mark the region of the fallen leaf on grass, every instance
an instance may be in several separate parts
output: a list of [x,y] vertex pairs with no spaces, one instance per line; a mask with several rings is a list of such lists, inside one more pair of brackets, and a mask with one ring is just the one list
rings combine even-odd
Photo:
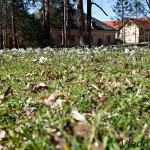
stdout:
[[150,109],[146,111],[149,113],[150,115]]
[[100,98],[104,96],[104,93],[98,93],[98,95]]
[[41,82],[39,83],[31,82],[33,83],[25,83],[27,84],[26,87],[27,88],[32,88],[33,90],[32,91],[34,92],[41,89],[48,89],[49,88],[47,84],[46,86],[46,84]]
[[112,89],[117,88],[115,87],[120,87],[121,85],[121,83],[119,82],[112,81],[114,82],[107,82],[106,85]]
[[2,130],[1,132],[0,130],[0,141],[2,141],[6,136],[6,132]]
[[4,95],[4,96],[8,96],[10,93],[12,95],[13,92],[9,86]]
[[60,98],[55,101],[52,101],[55,99],[47,98],[49,99],[46,99],[45,98],[44,103],[48,105],[52,108],[56,108],[59,104],[60,108],[62,108],[62,104],[66,102],[66,100],[64,100],[60,99]]
[[96,100],[96,102],[103,102],[107,100],[108,100],[108,98],[104,96],[101,97]]
[[66,100],[63,100],[59,98],[59,100],[58,98],[56,102],[60,107],[61,108],[62,108],[62,104],[66,102]]
[[124,62],[124,68],[127,68],[129,64],[128,62]]
[[79,112],[75,110],[74,109],[71,113],[74,118],[79,121],[86,121],[86,120],[85,116],[79,113]]
[[45,103],[47,105],[51,106],[51,108],[56,108],[59,104],[60,108],[62,108],[62,104],[66,102],[66,100],[63,100],[65,96],[64,95],[64,94],[59,91],[56,91],[56,92],[50,95],[51,96],[45,96],[44,98],[44,96],[40,98],[44,101],[42,102]]
[[132,70],[132,74],[134,75],[140,72],[140,70],[138,69],[136,70]]
[[34,85],[33,83],[33,92],[34,92],[41,89],[48,89],[49,88],[48,85],[47,85],[44,83],[39,83]]
[[3,150],[4,147],[0,144],[0,150]]
[[28,77],[33,75],[35,73],[26,73],[25,76]]
[[24,113],[25,116],[31,116],[34,112],[35,108],[33,107],[29,108],[26,108],[23,113]]
[[147,70],[147,72],[145,76],[145,78],[149,78],[150,76],[150,70]]
[[3,103],[10,99],[11,97],[12,99],[13,93],[13,92],[11,88],[9,86],[8,88],[4,94],[0,95],[0,101],[1,99]]
[[[89,140],[92,135],[92,126],[91,125],[89,126],[82,124],[76,124],[75,126],[74,124],[73,130],[76,135],[80,137],[85,138],[87,136]],[[92,146],[91,144],[92,149],[95,149],[102,150],[102,144],[99,140],[98,142],[92,142]]]
[[89,139],[92,133],[92,126],[88,126],[83,124],[76,124],[75,126],[74,124],[73,130],[77,136],[79,136],[83,138],[87,135]]
[[100,89],[96,86],[97,85],[92,84],[91,85],[92,87],[98,90]]
[[130,80],[126,78],[126,81],[129,86],[129,87],[133,87],[134,85]]

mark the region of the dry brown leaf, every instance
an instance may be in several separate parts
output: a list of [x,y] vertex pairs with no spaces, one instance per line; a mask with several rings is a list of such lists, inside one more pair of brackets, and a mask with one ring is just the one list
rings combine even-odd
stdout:
[[40,98],[44,101],[42,102],[46,104],[46,105],[50,105],[52,109],[53,108],[55,108],[59,105],[62,109],[62,103],[65,103],[67,101],[60,98],[58,97],[61,95],[65,95],[63,94],[59,91],[56,91],[56,92],[52,94],[49,96],[42,97]]
[[31,116],[34,112],[35,108],[33,107],[29,107],[31,108],[26,108],[23,113],[24,113],[25,116]]
[[150,109],[146,111],[149,113],[150,115]]
[[33,92],[34,92],[41,89],[48,89],[49,88],[47,84],[46,86],[46,84],[41,82],[42,83],[35,84],[33,88]]
[[9,86],[4,95],[4,96],[8,96],[9,94],[13,95],[13,92]]
[[92,126],[88,126],[83,124],[76,124],[75,126],[74,124],[73,130],[77,136],[79,136],[83,138],[87,135],[89,139],[92,133]]
[[98,102],[103,102],[107,100],[108,100],[108,98],[104,96],[99,98],[95,101]]
[[103,97],[104,95],[104,93],[98,93],[99,98],[100,97]]
[[145,76],[145,78],[149,78],[150,76],[150,70],[148,70]]
[[133,87],[134,85],[130,80],[126,78],[126,81],[129,86],[129,87]]
[[128,62],[124,62],[124,68],[127,68],[129,64]]
[[120,87],[121,85],[121,83],[119,82],[112,81],[114,82],[107,82],[106,85],[112,89],[117,88],[115,87]]
[[71,113],[74,118],[79,121],[86,121],[86,119],[84,115],[80,114],[77,110],[73,110]]
[[4,103],[8,100],[12,98],[13,94],[13,92],[11,88],[9,86],[8,88],[4,94],[2,95],[0,95],[0,99],[2,99],[2,103]]
[[138,68],[137,70],[132,70],[132,74],[136,74],[140,72]]

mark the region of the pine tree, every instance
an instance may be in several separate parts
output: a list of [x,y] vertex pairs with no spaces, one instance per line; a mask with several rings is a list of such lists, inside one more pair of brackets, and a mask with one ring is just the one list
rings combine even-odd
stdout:
[[124,24],[125,26],[125,19],[129,17],[129,13],[131,6],[131,1],[127,0],[115,0],[115,3],[113,0],[114,5],[113,3],[113,11],[116,13],[117,17],[115,17],[119,20],[122,20],[122,34],[123,46],[125,43],[125,29]]

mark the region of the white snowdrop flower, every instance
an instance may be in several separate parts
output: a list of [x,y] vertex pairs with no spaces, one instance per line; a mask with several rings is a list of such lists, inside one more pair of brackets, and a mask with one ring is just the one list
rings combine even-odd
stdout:
[[129,49],[125,48],[125,53],[129,53]]
[[0,132],[0,140],[1,142],[4,137],[5,139],[6,134],[7,133],[3,130],[1,131]]
[[137,51],[133,50],[131,52],[130,50],[130,55],[136,54],[134,53]]
[[103,51],[107,51],[106,47],[105,49],[104,47]]
[[40,63],[43,63],[47,61],[47,58],[46,58],[42,56],[39,60]]
[[0,50],[0,54],[4,53],[3,52],[3,50]]
[[136,58],[135,57],[136,56],[132,57],[133,63],[134,66],[136,63]]

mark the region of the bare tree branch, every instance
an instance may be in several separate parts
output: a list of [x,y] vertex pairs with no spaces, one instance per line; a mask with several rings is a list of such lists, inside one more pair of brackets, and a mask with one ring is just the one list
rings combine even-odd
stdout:
[[92,4],[95,5],[102,10],[105,15],[108,16],[104,10],[98,5],[97,4],[92,2],[91,4],[92,6]]

